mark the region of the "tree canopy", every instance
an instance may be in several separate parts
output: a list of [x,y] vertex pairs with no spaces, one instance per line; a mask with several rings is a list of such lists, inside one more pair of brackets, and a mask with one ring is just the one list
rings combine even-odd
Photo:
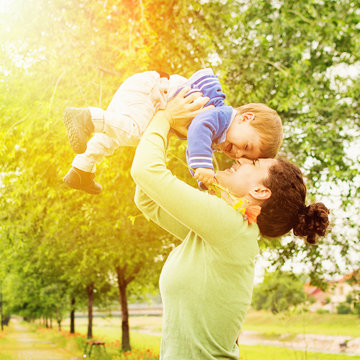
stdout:
[[[134,149],[122,149],[99,166],[98,179],[105,190],[98,198],[67,189],[61,180],[69,168],[73,156],[62,121],[62,112],[66,106],[107,106],[120,83],[133,73],[155,69],[187,76],[203,67],[212,67],[219,76],[230,104],[235,107],[250,102],[263,102],[277,110],[283,120],[285,137],[280,153],[299,165],[306,176],[310,200],[322,200],[331,208],[333,228],[328,236],[316,247],[308,247],[290,235],[282,239],[261,241],[261,249],[279,268],[294,258],[305,264],[313,281],[318,283],[324,276],[359,266],[359,153],[358,148],[360,97],[360,27],[359,3],[354,0],[303,1],[157,0],[13,0],[0,9],[0,127],[0,257],[0,279],[5,294],[13,299],[14,309],[29,308],[35,314],[39,302],[52,311],[64,289],[70,293],[84,289],[88,284],[116,286],[113,279],[117,268],[126,269],[126,278],[133,279],[126,291],[135,296],[155,288],[161,266],[175,240],[141,217],[133,204],[134,186],[129,174]],[[174,140],[169,149],[169,166],[178,176],[194,185],[184,164],[185,141]],[[217,155],[216,160],[220,167],[227,165],[229,160]]]
[[293,274],[288,272],[275,271],[266,273],[264,277],[264,281],[256,286],[254,289],[252,304],[255,309],[260,310],[268,310],[274,313],[284,312],[292,307],[302,304],[307,300],[304,288],[304,283],[300,278]]

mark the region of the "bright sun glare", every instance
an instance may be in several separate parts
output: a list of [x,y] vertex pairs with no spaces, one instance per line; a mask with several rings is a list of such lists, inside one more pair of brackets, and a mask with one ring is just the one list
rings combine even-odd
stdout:
[[6,14],[10,13],[15,4],[15,1],[13,0],[0,0],[0,15]]

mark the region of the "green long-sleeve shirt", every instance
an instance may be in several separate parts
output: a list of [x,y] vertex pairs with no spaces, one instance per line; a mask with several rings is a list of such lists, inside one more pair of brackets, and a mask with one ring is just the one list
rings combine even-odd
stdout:
[[229,359],[238,360],[239,352],[236,342],[243,321],[251,300],[253,286],[255,258],[258,253],[257,239],[259,232],[257,224],[249,225],[238,212],[221,199],[198,190],[178,179],[167,169],[165,161],[169,126],[163,112],[159,112],[149,125],[138,146],[132,167],[132,175],[137,186],[135,201],[140,210],[149,218],[182,241],[170,254],[162,270],[160,278],[160,288],[164,312],[160,360],[200,360]]

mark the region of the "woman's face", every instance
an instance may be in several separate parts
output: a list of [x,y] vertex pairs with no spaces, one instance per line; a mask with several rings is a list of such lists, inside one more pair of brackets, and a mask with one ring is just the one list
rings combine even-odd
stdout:
[[262,186],[265,179],[267,178],[270,167],[276,164],[277,160],[273,159],[266,159],[250,160],[245,158],[241,158],[236,161],[231,168],[216,173],[216,178],[219,184],[230,191],[234,195],[238,197],[243,197],[247,198],[249,193]]

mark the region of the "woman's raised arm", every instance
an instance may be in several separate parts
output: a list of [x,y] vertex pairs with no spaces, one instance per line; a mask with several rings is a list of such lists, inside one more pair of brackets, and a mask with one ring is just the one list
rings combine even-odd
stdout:
[[151,220],[162,228],[176,237],[180,240],[183,241],[190,230],[183,224],[176,220],[176,219],[163,209],[148,196],[143,192],[139,186],[136,186],[136,190],[134,200],[136,205],[146,218]]
[[[133,163],[131,173],[136,184],[144,191],[147,196],[173,217],[177,221],[207,240],[214,243],[222,241],[217,245],[224,246],[227,238],[234,238],[234,231],[244,234],[244,232],[256,232],[252,236],[257,236],[259,228],[255,225],[249,226],[242,219],[242,215],[235,210],[221,199],[198,190],[178,179],[166,167],[166,159],[167,137],[171,122],[178,113],[175,106],[173,112],[168,108],[164,111],[159,111],[154,117],[144,134],[138,146]],[[193,109],[184,112],[183,118],[189,117]],[[175,99],[180,104],[191,100]],[[219,228],[222,233],[219,237]]]

